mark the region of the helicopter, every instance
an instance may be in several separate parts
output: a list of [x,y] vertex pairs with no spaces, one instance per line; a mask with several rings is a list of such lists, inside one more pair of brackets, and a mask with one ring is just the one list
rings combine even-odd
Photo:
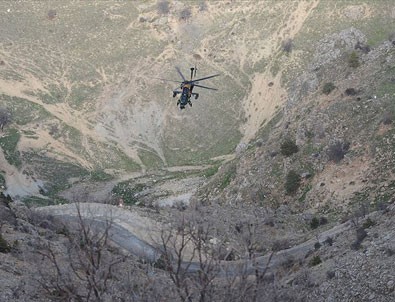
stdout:
[[161,80],[180,83],[180,87],[173,90],[173,98],[180,94],[180,97],[177,102],[177,105],[182,111],[188,103],[192,107],[191,97],[194,96],[196,101],[200,95],[198,93],[194,93],[192,88],[196,87],[212,90],[218,90],[218,89],[205,86],[199,85],[199,81],[207,80],[207,79],[215,77],[221,74],[216,74],[202,78],[196,79],[196,73],[197,69],[196,66],[190,68],[191,72],[190,80],[186,80],[185,76],[181,72],[180,68],[175,67],[178,73],[181,77],[183,81],[176,81],[164,79],[160,78]]

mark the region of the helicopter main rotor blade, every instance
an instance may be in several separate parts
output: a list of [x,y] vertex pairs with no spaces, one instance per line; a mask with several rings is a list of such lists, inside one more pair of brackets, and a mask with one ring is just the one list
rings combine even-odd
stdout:
[[184,82],[172,80],[162,78],[152,77],[159,80],[167,81],[168,82],[182,83]]
[[206,89],[213,90],[217,91],[219,89],[209,87],[196,84],[194,84],[194,86]]
[[192,82],[195,82],[204,80],[215,77],[219,76],[221,74],[217,74],[213,75],[206,77],[193,80]]
[[185,81],[187,81],[183,74],[182,73],[179,67],[175,67],[177,71],[185,83]]

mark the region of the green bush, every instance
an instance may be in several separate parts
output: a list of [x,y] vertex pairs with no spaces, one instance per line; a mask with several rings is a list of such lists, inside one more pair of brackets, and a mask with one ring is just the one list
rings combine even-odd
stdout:
[[326,83],[324,84],[322,92],[327,95],[328,95],[337,87],[331,82]]
[[295,193],[299,189],[301,181],[301,178],[299,174],[293,170],[292,170],[290,171],[289,171],[286,177],[285,188],[286,193],[287,195],[291,195]]
[[311,259],[310,264],[310,266],[315,266],[321,263],[322,263],[322,262],[319,256],[315,256]]
[[369,228],[375,225],[375,222],[369,218],[367,218],[363,224],[362,227],[365,229]]
[[348,142],[344,142],[338,141],[329,146],[327,153],[329,160],[336,162],[334,163],[339,163],[344,157],[347,152],[348,152],[350,145],[350,143]]
[[313,217],[310,223],[310,227],[313,229],[316,229],[320,224],[319,219],[317,217]]
[[2,237],[1,232],[0,235],[0,252],[2,253],[6,253],[10,252],[11,249],[6,240]]
[[327,218],[322,216],[323,217],[317,218],[318,217],[313,217],[311,221],[310,222],[310,227],[313,229],[315,229],[322,225],[324,225],[328,223],[328,219]]
[[358,54],[354,51],[349,55],[348,63],[350,67],[355,68],[359,67],[360,65],[359,58]]
[[287,157],[292,155],[293,154],[298,152],[298,147],[294,141],[290,139],[285,139],[280,146],[281,154]]

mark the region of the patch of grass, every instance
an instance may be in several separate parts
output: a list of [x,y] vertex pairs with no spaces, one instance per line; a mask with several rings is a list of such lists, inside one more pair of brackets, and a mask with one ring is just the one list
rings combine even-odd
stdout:
[[89,177],[89,171],[82,167],[78,165],[73,163],[65,162],[49,157],[41,155],[34,153],[24,153],[24,160],[29,166],[34,168],[34,173],[37,178],[45,181],[43,188],[46,196],[54,197],[58,192],[68,188],[71,186],[70,181],[72,179],[81,179]]
[[220,166],[221,165],[213,165],[213,166],[201,172],[200,175],[208,178],[213,176],[217,173]]
[[300,176],[296,171],[292,170],[290,170],[287,175],[286,178],[285,187],[285,191],[287,195],[292,195],[296,193],[300,186],[301,181],[301,177]]
[[68,93],[68,92],[67,88],[62,85],[49,84],[46,88],[48,92],[38,91],[35,94],[38,98],[42,100],[44,103],[49,104],[63,103]]
[[225,170],[220,183],[219,188],[222,190],[226,188],[231,182],[234,178],[236,174],[236,164],[234,163],[230,163],[225,167],[223,168],[227,170]]
[[73,108],[78,110],[89,109],[89,103],[97,99],[97,98],[100,94],[101,90],[101,86],[97,85],[86,85],[80,84],[72,90],[69,97],[70,101],[70,106]]
[[26,99],[17,97],[12,97],[2,94],[0,97],[0,101],[4,103],[6,107],[10,110],[12,117],[13,122],[21,126],[25,125],[29,123],[38,122],[48,118],[52,115],[41,106],[41,105],[33,103]]
[[50,197],[49,199],[45,198],[41,198],[36,196],[30,196],[22,199],[23,202],[29,207],[46,206],[58,204],[52,199]]
[[20,135],[19,131],[13,128],[9,128],[6,133],[4,137],[0,137],[0,147],[3,149],[4,155],[9,164],[19,167],[23,164],[22,163],[19,151],[17,151],[17,145],[19,141],[20,137]]
[[353,68],[356,68],[360,66],[359,57],[357,53],[357,52],[354,51],[350,53],[348,60],[348,65]]
[[113,179],[113,176],[104,172],[103,170],[95,170],[90,172],[90,179],[93,181],[107,181]]
[[155,152],[156,151],[147,151],[142,149],[138,149],[138,154],[142,162],[148,170],[149,169],[158,169],[163,167],[165,165],[164,164],[161,159]]
[[378,97],[382,97],[386,95],[388,95],[392,97],[395,96],[395,84],[388,81],[381,83],[377,89],[377,95]]
[[310,184],[309,184],[303,188],[303,192],[301,196],[299,197],[298,201],[300,202],[304,202],[306,198],[307,193],[312,189],[312,185]]

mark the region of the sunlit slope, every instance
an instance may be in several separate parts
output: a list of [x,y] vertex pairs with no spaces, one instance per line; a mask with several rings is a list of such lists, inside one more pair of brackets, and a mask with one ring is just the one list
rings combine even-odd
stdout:
[[[127,173],[133,171],[155,169],[166,166],[199,164],[221,155],[232,153],[240,141],[248,142],[265,122],[279,109],[286,98],[278,73],[273,71],[274,60],[283,53],[282,42],[293,37],[318,2],[262,1],[256,3],[212,1],[202,5],[202,1],[181,3],[169,1],[169,11],[161,11],[156,2],[131,1],[119,2],[70,2],[0,2],[0,61],[0,105],[12,111],[13,122],[4,133],[17,143],[3,148],[3,152],[18,158],[18,169],[38,179],[46,179],[56,168],[58,161],[81,167],[81,171],[71,173],[67,178],[77,179],[88,172]],[[173,67],[178,65],[189,78],[189,66],[198,66],[198,77],[218,73],[222,76],[204,82],[206,86],[217,87],[219,91],[200,90],[200,97],[192,107],[180,112],[170,94],[178,84],[160,81],[156,77],[181,80]],[[35,163],[39,163],[44,172],[36,168]]]

